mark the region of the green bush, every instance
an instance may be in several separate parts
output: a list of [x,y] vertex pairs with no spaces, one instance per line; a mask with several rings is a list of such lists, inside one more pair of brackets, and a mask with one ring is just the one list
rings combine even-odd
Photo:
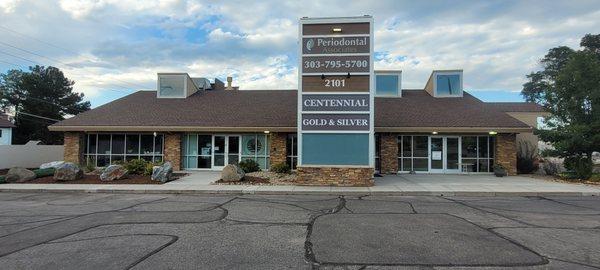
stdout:
[[537,171],[538,167],[537,160],[538,156],[537,153],[537,149],[529,142],[519,142],[519,148],[517,154],[517,170],[519,174],[528,174]]
[[49,168],[45,169],[36,169],[32,171],[35,173],[36,177],[37,178],[49,176],[53,176],[55,171],[55,169],[53,168]]
[[123,163],[124,168],[131,174],[142,175],[147,175],[146,173],[148,164],[153,164],[143,159],[132,159],[134,160],[127,161]]
[[3,183],[7,182],[5,180],[5,176],[0,176],[0,184]]
[[246,173],[248,173],[260,171],[260,167],[258,163],[254,160],[250,159],[248,159],[241,161],[239,164],[240,168]]
[[271,166],[270,171],[277,173],[290,173],[291,170],[289,166],[285,163],[279,163]]
[[585,180],[589,179],[593,173],[593,164],[592,159],[584,156],[576,156],[570,157],[565,159],[564,164],[566,168],[574,172],[576,177],[580,179]]

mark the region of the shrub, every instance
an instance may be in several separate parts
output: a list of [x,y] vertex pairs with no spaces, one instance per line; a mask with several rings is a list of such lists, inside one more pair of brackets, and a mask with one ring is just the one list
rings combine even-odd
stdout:
[[258,163],[254,160],[250,159],[248,159],[241,161],[239,164],[240,168],[246,173],[248,173],[260,171],[260,167]]
[[123,166],[130,174],[145,175],[146,175],[147,165],[152,163],[147,161],[143,159],[135,159],[128,161],[124,162]]
[[557,175],[560,171],[560,164],[557,162],[549,160],[545,160],[545,161],[542,166],[542,168],[545,174],[548,175]]
[[566,168],[574,172],[577,178],[584,180],[588,179],[592,176],[593,170],[593,164],[592,159],[584,156],[575,156],[573,157],[566,158],[564,163]]
[[55,169],[53,168],[49,168],[45,169],[36,169],[32,171],[35,173],[36,177],[37,178],[49,176],[53,176],[55,171]]
[[82,167],[83,171],[88,173],[92,172],[96,169],[95,165],[90,162],[86,162],[85,164],[86,165]]
[[270,170],[273,172],[278,173],[290,173],[291,171],[290,167],[285,163],[279,163],[271,166]]
[[151,163],[153,162],[147,162],[146,167],[143,174],[147,176],[152,175],[154,166],[159,166],[163,165],[164,162],[157,162]]
[[3,183],[7,182],[5,180],[5,176],[0,176],[0,184]]
[[519,148],[517,154],[517,170],[519,174],[528,174],[533,172],[538,169],[537,158],[538,158],[537,149],[529,142],[519,142]]

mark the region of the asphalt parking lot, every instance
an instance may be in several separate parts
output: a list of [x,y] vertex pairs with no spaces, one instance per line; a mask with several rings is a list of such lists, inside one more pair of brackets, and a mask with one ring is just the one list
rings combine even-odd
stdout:
[[71,193],[0,193],[0,269],[463,269],[468,268],[504,269],[511,266],[520,269],[599,269],[600,263],[600,197],[394,197],[278,196],[95,194]]

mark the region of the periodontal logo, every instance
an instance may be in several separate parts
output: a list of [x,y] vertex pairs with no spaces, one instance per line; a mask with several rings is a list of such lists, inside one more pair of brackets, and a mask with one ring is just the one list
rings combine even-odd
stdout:
[[312,39],[308,39],[306,43],[306,49],[309,51],[311,51],[314,46],[314,40]]

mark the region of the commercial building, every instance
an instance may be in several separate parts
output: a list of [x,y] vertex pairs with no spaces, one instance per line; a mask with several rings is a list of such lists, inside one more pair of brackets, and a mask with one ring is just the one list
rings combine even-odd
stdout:
[[[527,103],[486,103],[463,91],[463,70],[434,70],[422,89],[402,89],[402,72],[394,70],[374,71],[367,66],[366,72],[334,72],[310,73],[307,65],[299,83],[305,93],[313,86],[343,75],[349,84],[359,85],[363,80],[366,94],[348,93],[327,96],[321,93],[299,94],[299,90],[242,90],[232,86],[230,77],[226,85],[217,78],[211,83],[208,79],[191,77],[185,73],[158,73],[157,90],[137,92],[50,126],[51,130],[65,132],[65,160],[81,163],[89,162],[98,166],[105,166],[115,161],[141,158],[153,161],[171,161],[178,170],[218,170],[231,163],[246,159],[256,160],[265,171],[271,164],[286,163],[295,169],[299,163],[300,184],[315,184],[352,186],[373,184],[373,173],[492,173],[494,164],[503,165],[511,175],[516,173],[517,140],[534,140],[532,129],[543,112],[538,105]],[[301,54],[308,58],[324,57],[321,50],[319,56],[306,56],[312,48],[327,50],[316,46],[335,46],[329,51],[341,54],[350,53],[348,48],[335,48],[336,44],[362,46],[370,40],[348,41],[349,34],[341,41],[316,42],[307,38],[329,36],[325,35],[308,35],[304,34],[307,46]],[[336,123],[335,131],[323,131],[322,126]],[[353,107],[352,112],[340,112],[339,107]],[[336,114],[316,112],[311,107],[316,107]],[[359,28],[352,25],[347,28],[353,31]],[[318,28],[303,28],[308,30],[319,32]],[[321,20],[310,23],[325,25]],[[332,33],[331,37],[339,37],[339,33]]]

